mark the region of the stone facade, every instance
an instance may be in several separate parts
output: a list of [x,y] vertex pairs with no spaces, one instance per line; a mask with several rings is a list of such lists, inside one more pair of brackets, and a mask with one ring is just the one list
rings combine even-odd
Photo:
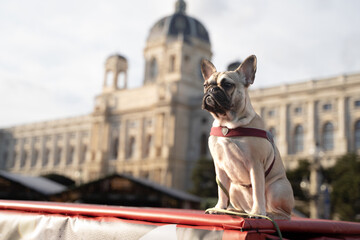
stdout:
[[[201,157],[210,157],[207,145],[207,140],[213,117],[205,111],[201,110],[201,101],[203,93],[203,81],[200,70],[200,62],[202,58],[211,59],[211,46],[208,34],[203,25],[195,19],[185,15],[186,6],[184,1],[177,1],[175,13],[158,21],[150,31],[144,51],[145,66],[143,87],[128,89],[127,59],[120,55],[113,55],[106,59],[102,91],[95,99],[95,104],[92,114],[86,116],[22,125],[0,130],[0,168],[13,172],[34,175],[41,175],[55,173],[69,177],[78,182],[86,182],[114,173],[127,173],[137,177],[145,178],[170,187],[186,190],[191,186],[191,171],[196,161]],[[300,83],[250,91],[254,108],[264,119],[268,128],[274,135],[285,164],[289,169],[297,166],[297,160],[311,156],[318,142],[318,149],[323,149],[324,155],[322,159],[324,166],[331,166],[339,155],[352,151],[360,151],[360,74]]]
[[42,175],[54,173],[70,177],[75,180],[80,181],[82,166],[86,165],[87,160],[89,157],[89,143],[91,138],[90,133],[92,122],[91,116],[81,116],[72,118],[36,123],[17,126],[0,130],[0,169],[2,169],[17,173],[21,173],[33,175]]
[[336,158],[348,152],[360,152],[360,74],[353,74],[355,75],[341,76],[314,81],[310,81],[275,87],[254,90],[250,92],[254,108],[264,119],[268,129],[275,135],[276,142],[285,164],[287,168],[296,168],[298,159],[312,159],[315,155],[317,151],[320,155],[322,166],[327,167],[334,165]]

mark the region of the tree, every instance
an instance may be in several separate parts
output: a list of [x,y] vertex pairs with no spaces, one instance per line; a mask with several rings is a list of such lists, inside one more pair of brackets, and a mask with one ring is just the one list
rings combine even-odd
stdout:
[[296,169],[288,171],[287,173],[287,177],[291,184],[294,192],[294,196],[295,198],[301,200],[306,201],[308,200],[300,186],[302,180],[307,179],[305,180],[309,180],[310,172],[310,164],[308,160],[302,159],[304,160],[299,160],[298,166]]
[[201,197],[216,197],[217,195],[217,189],[215,169],[214,166],[213,161],[203,157],[197,161],[192,173],[193,189],[192,187],[191,193]]
[[331,184],[332,190],[331,197],[332,211],[334,215],[339,217],[341,220],[352,221],[359,221],[358,215],[360,211],[360,157],[355,154],[349,153],[338,159],[338,160],[334,167],[330,168],[327,172],[327,177]]

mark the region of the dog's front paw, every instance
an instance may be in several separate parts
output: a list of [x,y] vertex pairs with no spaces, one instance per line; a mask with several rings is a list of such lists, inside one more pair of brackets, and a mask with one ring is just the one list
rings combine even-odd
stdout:
[[216,207],[211,208],[206,210],[206,213],[211,214],[225,214],[226,206],[227,205],[218,202],[215,206]]
[[260,219],[265,219],[267,216],[266,211],[251,211],[249,214],[248,212],[249,218]]
[[225,209],[217,208],[214,207],[214,208],[207,209],[205,212],[207,214],[225,214]]

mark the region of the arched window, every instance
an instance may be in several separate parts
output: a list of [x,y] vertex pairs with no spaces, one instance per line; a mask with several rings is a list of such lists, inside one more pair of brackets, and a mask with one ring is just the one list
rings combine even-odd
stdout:
[[200,150],[200,155],[202,156],[206,156],[208,151],[208,138],[207,134],[203,133],[201,136],[200,143],[201,143]]
[[294,153],[299,153],[303,151],[304,149],[304,142],[303,137],[304,139],[304,134],[303,127],[301,125],[297,125],[295,129],[294,140]]
[[117,159],[118,157],[119,140],[119,139],[120,138],[116,137],[113,139],[112,152],[112,159]]
[[143,154],[143,157],[149,157],[151,148],[153,143],[153,139],[152,135],[148,135],[146,138],[145,142],[145,146]]
[[354,138],[355,136],[355,148],[356,150],[360,150],[360,120],[358,120],[355,124],[355,130],[354,133],[355,131],[354,135],[355,134]]
[[43,160],[43,164],[41,165],[45,166],[48,165],[50,158],[50,149],[48,148],[46,148],[44,154]]
[[68,165],[72,164],[74,160],[75,155],[75,151],[74,146],[70,146],[70,147],[66,163]]
[[60,164],[60,163],[62,156],[62,149],[60,148],[59,147],[56,151],[54,164],[55,166]]
[[113,73],[112,71],[109,71],[106,73],[105,86],[110,87],[112,85],[113,79],[114,78]]
[[118,74],[117,83],[117,87],[118,89],[122,89],[126,88],[126,76],[125,72],[121,72]]
[[84,163],[86,159],[87,147],[87,145],[83,145],[82,148],[80,160],[80,164]]
[[18,155],[18,154],[15,150],[13,153],[13,161],[11,163],[10,168],[11,168],[15,167]]
[[127,154],[127,158],[129,159],[132,158],[136,150],[136,146],[135,137],[131,136],[133,137],[130,137],[128,144]]
[[323,147],[324,151],[326,151],[333,150],[334,146],[334,133],[333,124],[329,122],[328,122],[324,125],[323,129],[323,133],[322,137],[323,143]]
[[31,165],[32,167],[36,165],[38,158],[38,154],[39,156],[38,151],[37,149],[34,149],[32,158],[31,163]]
[[150,63],[149,75],[149,79],[152,81],[154,81],[156,78],[158,73],[158,69],[157,62],[155,58],[153,58]]
[[20,167],[24,167],[28,158],[28,152],[26,151],[24,151],[21,158]]
[[6,169],[8,166],[8,153],[6,150],[3,154],[3,162],[1,167],[0,165],[1,168]]

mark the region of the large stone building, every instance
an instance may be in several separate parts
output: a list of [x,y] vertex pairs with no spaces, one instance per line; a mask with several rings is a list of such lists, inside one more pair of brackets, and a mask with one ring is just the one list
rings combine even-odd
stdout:
[[[177,0],[174,14],[158,20],[150,30],[144,51],[145,66],[143,87],[127,89],[127,61],[122,55],[113,55],[106,59],[102,92],[95,99],[95,105],[91,115],[23,125],[0,129],[0,168],[13,172],[40,175],[55,173],[69,177],[78,182],[86,182],[114,173],[127,173],[137,177],[145,178],[164,185],[185,190],[191,186],[191,171],[196,161],[203,156],[210,157],[207,148],[207,140],[212,119],[206,111],[201,110],[201,102],[203,91],[203,81],[200,70],[200,62],[202,58],[211,58],[211,46],[208,32],[199,21],[187,15],[185,1]],[[316,145],[324,152],[323,162],[326,167],[334,163],[336,157],[350,151],[360,151],[360,75],[350,75],[250,91],[254,107],[265,120],[268,128],[274,134],[285,164],[289,168],[295,167],[298,159],[308,158]]]
[[210,59],[212,54],[208,32],[200,22],[186,14],[186,3],[180,0],[175,3],[175,12],[171,15],[160,19],[150,30],[144,51],[145,69],[143,86],[135,89],[127,89],[127,61],[122,55],[112,55],[106,60],[103,87],[102,91],[95,99],[95,105],[92,114],[85,116],[17,126],[1,130],[0,141],[0,168],[13,172],[37,175],[51,173],[55,173],[67,176],[79,182],[92,180],[114,172],[131,174],[137,177],[146,178],[158,183],[180,189],[188,189],[191,183],[191,169],[200,156],[208,154],[206,141],[211,123],[209,114],[201,110],[201,103],[203,83],[199,64],[203,58]]

